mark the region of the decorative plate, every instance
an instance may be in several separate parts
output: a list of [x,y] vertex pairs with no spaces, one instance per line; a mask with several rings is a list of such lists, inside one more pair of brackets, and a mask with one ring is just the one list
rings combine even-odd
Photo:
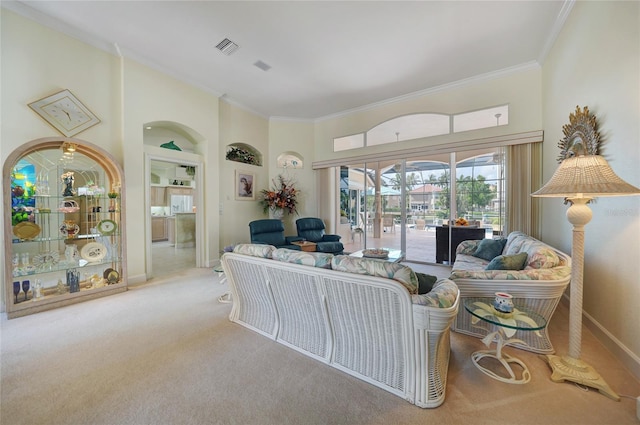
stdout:
[[112,220],[108,219],[104,219],[99,222],[97,226],[97,230],[103,235],[109,235],[113,234],[116,230],[117,228],[117,224]]
[[363,257],[372,258],[387,258],[389,254],[389,250],[379,249],[367,249],[363,250]]
[[37,237],[38,234],[40,234],[41,230],[40,226],[36,224],[31,222],[26,221],[17,224],[13,228],[13,234],[22,240],[31,240]]
[[106,247],[102,244],[97,242],[90,242],[85,245],[81,250],[80,254],[82,258],[89,262],[98,262],[102,260],[106,255],[107,251]]
[[106,279],[109,284],[113,284],[118,282],[119,280],[119,273],[115,270],[113,268],[109,268],[104,271],[103,275],[104,279]]
[[60,255],[58,251],[50,251],[46,252],[37,254],[33,257],[33,264],[36,266],[54,265],[58,263]]

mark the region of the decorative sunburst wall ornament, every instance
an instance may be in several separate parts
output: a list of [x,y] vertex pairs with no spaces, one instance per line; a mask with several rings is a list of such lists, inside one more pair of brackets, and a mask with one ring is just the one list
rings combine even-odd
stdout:
[[570,123],[563,126],[564,138],[557,144],[561,151],[557,161],[561,163],[564,159],[580,155],[599,155],[601,139],[597,127],[596,117],[589,112],[588,107],[585,106],[582,112],[579,106],[576,106],[576,112],[569,115]]

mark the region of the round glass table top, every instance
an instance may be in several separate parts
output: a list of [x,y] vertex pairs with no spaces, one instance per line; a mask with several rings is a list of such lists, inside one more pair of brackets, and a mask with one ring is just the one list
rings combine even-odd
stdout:
[[492,324],[503,327],[517,330],[532,331],[543,329],[547,324],[546,319],[542,316],[529,308],[525,308],[515,304],[513,312],[509,313],[504,313],[497,310],[493,307],[494,298],[486,297],[474,297],[465,299],[464,303],[464,307],[470,314],[479,319]]

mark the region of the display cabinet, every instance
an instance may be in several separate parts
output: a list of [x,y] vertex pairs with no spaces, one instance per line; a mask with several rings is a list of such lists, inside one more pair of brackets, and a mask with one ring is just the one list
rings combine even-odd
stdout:
[[4,191],[5,253],[4,300],[8,319],[127,290],[123,182],[123,172],[110,154],[95,145],[76,139],[49,138],[37,140],[21,146],[8,157],[3,167]]

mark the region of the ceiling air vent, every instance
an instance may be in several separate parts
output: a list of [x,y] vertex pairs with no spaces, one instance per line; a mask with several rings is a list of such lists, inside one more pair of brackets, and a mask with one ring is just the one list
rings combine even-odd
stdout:
[[264,71],[269,71],[267,70],[271,69],[271,66],[260,60],[254,63],[254,67],[255,66]]
[[239,45],[238,45],[227,38],[226,38],[216,45],[216,48],[226,55],[230,55],[234,52],[239,48]]

